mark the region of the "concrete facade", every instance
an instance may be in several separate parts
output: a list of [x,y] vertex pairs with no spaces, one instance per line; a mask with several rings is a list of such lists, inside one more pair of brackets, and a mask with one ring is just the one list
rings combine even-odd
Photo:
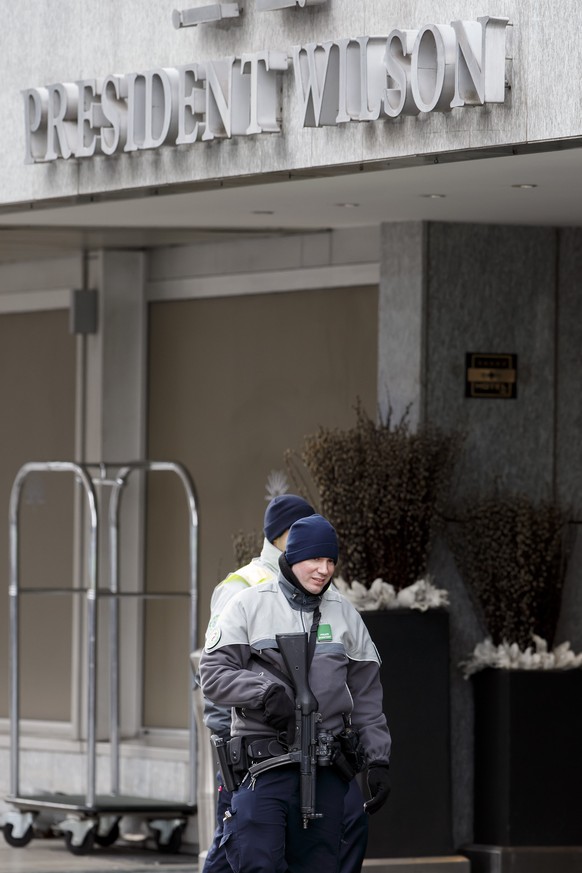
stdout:
[[[580,120],[575,101],[566,99],[581,62],[576,50],[575,28],[576,2],[570,0],[557,4],[546,2],[535,3],[500,1],[486,8],[474,0],[464,3],[461,13],[456,3],[440,3],[437,11],[430,2],[385,4],[379,0],[340,0],[301,10],[285,10],[278,14],[259,12],[250,0],[244,0],[240,24],[226,29],[212,26],[175,30],[170,23],[174,2],[126,0],[123,4],[108,2],[88,8],[75,0],[46,6],[39,12],[33,1],[21,3],[18,17],[12,17],[10,3],[2,3],[4,20],[10,20],[9,39],[12,46],[25,46],[25,69],[11,55],[5,56],[0,107],[4,121],[0,146],[4,158],[0,181],[6,205],[146,189],[270,174],[315,173],[328,167],[350,166],[499,147],[540,145],[581,135]],[[187,64],[267,49],[286,53],[294,45],[340,38],[387,34],[392,28],[420,28],[426,24],[447,23],[460,17],[473,20],[484,13],[509,19],[506,51],[508,92],[504,103],[444,114],[440,113],[373,125],[357,123],[314,130],[304,130],[291,69],[282,78],[283,136],[239,137],[228,143],[198,143],[189,148],[163,148],[139,154],[125,154],[114,160],[58,161],[52,168],[23,166],[22,90],[51,84]]]

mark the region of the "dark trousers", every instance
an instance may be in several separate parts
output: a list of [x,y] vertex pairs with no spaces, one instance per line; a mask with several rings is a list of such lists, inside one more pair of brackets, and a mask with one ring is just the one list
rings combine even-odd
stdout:
[[224,818],[226,812],[230,807],[231,803],[232,793],[227,790],[222,783],[219,773],[217,777],[219,781],[216,811],[216,826],[212,844],[208,850],[206,859],[201,873],[232,873],[232,869],[227,859],[224,847],[221,843],[223,838]]
[[369,817],[364,811],[364,797],[357,781],[353,779],[349,784],[344,800],[344,811],[342,837],[340,848],[340,862],[339,869],[340,873],[360,873],[366,852],[368,840],[368,825]]
[[[341,832],[339,873],[360,873],[365,856],[368,839],[368,816],[363,810],[364,798],[356,779],[350,782],[344,800],[343,822]],[[232,869],[227,859],[225,847],[222,843],[224,834],[224,817],[231,804],[232,793],[225,789],[218,773],[219,786],[216,813],[216,827],[212,844],[208,851],[202,873],[232,873]]]

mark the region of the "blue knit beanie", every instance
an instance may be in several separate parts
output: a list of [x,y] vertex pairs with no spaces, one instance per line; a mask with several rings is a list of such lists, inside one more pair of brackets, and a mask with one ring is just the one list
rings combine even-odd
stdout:
[[287,541],[285,552],[285,558],[290,566],[310,558],[329,558],[337,562],[339,552],[336,531],[329,521],[318,514],[314,514],[296,521],[291,527]]
[[312,506],[300,497],[292,494],[284,494],[276,497],[271,500],[266,509],[264,519],[264,533],[267,540],[272,543],[278,537],[289,529],[293,523],[307,516],[312,516],[315,512]]

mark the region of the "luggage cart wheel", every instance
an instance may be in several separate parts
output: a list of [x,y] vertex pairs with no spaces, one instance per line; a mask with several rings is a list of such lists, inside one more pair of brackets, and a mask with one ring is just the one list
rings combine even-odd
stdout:
[[90,854],[93,850],[95,839],[95,835],[97,828],[97,823],[93,820],[88,819],[84,820],[71,819],[67,819],[59,825],[59,829],[64,832],[64,836],[66,848],[74,855],[85,855]]
[[174,819],[172,820],[158,820],[149,822],[149,826],[153,833],[158,851],[169,854],[176,854],[180,852],[182,841],[182,834],[187,822],[183,820]]
[[14,835],[15,831],[13,824],[7,822],[3,829],[4,838],[7,844],[13,847],[19,848],[24,847],[30,843],[34,836],[33,825],[29,824],[25,829],[22,834],[18,836]]
[[99,824],[95,831],[94,838],[95,843],[101,847],[110,847],[116,842],[120,835],[119,819],[113,819],[113,821],[108,817],[104,817],[99,820]]

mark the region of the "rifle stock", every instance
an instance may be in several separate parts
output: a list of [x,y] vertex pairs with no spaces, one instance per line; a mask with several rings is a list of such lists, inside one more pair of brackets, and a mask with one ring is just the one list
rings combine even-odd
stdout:
[[307,827],[309,821],[323,816],[315,812],[317,756],[317,742],[316,725],[318,718],[318,703],[309,685],[308,676],[308,635],[304,633],[276,634],[276,639],[288,672],[296,690],[296,726],[295,737],[290,739],[289,749],[292,756],[294,751],[299,751],[301,808],[303,827]]

